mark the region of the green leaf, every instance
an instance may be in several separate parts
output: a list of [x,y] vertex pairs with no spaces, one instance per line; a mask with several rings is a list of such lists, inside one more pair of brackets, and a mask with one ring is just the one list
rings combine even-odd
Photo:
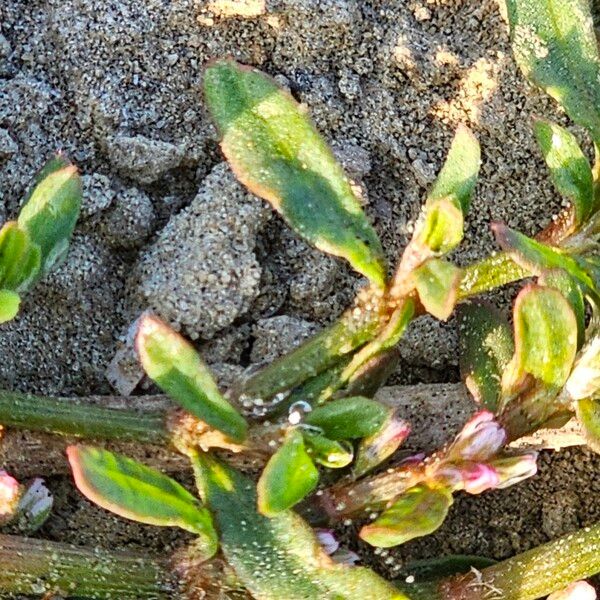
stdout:
[[458,296],[458,290],[462,277],[462,271],[450,262],[438,259],[430,259],[412,273],[419,298],[425,309],[437,319],[446,320],[451,316]]
[[496,308],[486,304],[473,303],[461,306],[459,312],[459,327],[460,365],[461,375],[468,389],[477,401],[491,411],[495,411],[500,397],[502,374],[509,363],[514,353],[514,344],[511,330],[506,320]]
[[347,467],[352,461],[354,456],[352,444],[346,441],[336,441],[328,438],[309,428],[302,427],[301,430],[307,449],[309,455],[313,461],[326,467],[334,469]]
[[561,253],[556,249],[536,241],[499,223],[493,223],[492,229],[499,244],[510,253],[514,260],[531,273],[538,275],[542,275],[544,271],[555,269],[563,269],[580,284],[588,295],[596,299],[597,295],[593,278],[582,268],[578,262],[569,255]]
[[476,184],[481,162],[481,155],[479,143],[471,131],[465,125],[460,125],[457,130],[445,163],[427,198],[423,222],[418,228],[414,236],[427,246],[434,254],[445,254],[457,246],[462,241],[464,219],[469,209],[473,192]]
[[538,284],[556,289],[565,297],[570,304],[573,310],[577,320],[578,344],[578,350],[583,345],[585,338],[585,307],[583,295],[580,287],[572,276],[562,269],[556,269],[544,272],[538,279]]
[[519,293],[515,302],[514,317],[515,353],[509,368],[505,373],[503,388],[509,388],[526,374],[530,374],[550,388],[558,390],[565,384],[571,372],[577,349],[577,322],[573,311],[567,300],[557,290],[530,284]]
[[403,578],[410,577],[419,582],[426,581],[432,581],[458,574],[469,573],[474,568],[479,570],[492,565],[496,564],[497,561],[489,558],[472,555],[449,555],[437,558],[425,559],[411,561],[404,565],[398,575]]
[[257,486],[258,494],[258,509],[264,516],[272,516],[295,505],[309,494],[318,484],[319,474],[305,448],[304,441],[301,433],[296,429],[290,429],[282,445],[269,460],[262,473]]
[[221,394],[212,376],[193,346],[158,318],[151,315],[143,315],[140,320],[136,337],[136,346],[143,368],[150,378],[167,394],[182,407],[209,425],[229,436],[232,440],[240,442],[245,439],[247,431],[247,422]]
[[380,287],[385,286],[386,266],[380,242],[374,230],[367,220],[349,181],[330,150],[306,114],[289,94],[281,89],[273,79],[255,69],[243,66],[231,60],[217,60],[206,69],[204,80],[205,98],[221,136],[221,147],[238,179],[254,193],[270,202],[292,228],[307,241],[323,251],[347,259],[354,268]]
[[310,425],[321,428],[327,437],[334,440],[352,439],[366,437],[378,431],[388,416],[390,409],[376,401],[361,397],[345,397],[337,400],[333,400],[322,406],[315,409],[306,415],[305,422]]
[[19,295],[11,290],[4,289],[0,289],[0,324],[14,319],[18,313],[20,305],[20,299]]
[[453,501],[452,495],[448,489],[438,487],[433,488],[423,483],[411,488],[400,496],[400,498],[375,521],[361,529],[360,537],[368,543],[377,547],[391,547],[399,545],[415,538],[430,534],[440,527],[444,520]]
[[28,232],[32,241],[40,247],[41,253],[41,269],[46,274],[56,263],[64,258],[79,214],[82,196],[81,181],[75,166],[71,165],[56,169],[64,158],[52,160],[51,165],[48,169],[41,170],[43,174],[48,173],[36,186],[21,210],[18,220],[18,226]]
[[398,449],[408,436],[410,432],[410,425],[400,417],[396,410],[390,413],[385,421],[378,430],[371,435],[362,439],[358,447],[357,458],[353,467],[353,474],[355,478],[358,478],[376,467],[386,460]]
[[67,453],[77,487],[86,497],[103,508],[125,518],[147,524],[162,526],[176,526],[198,535],[203,541],[203,549],[210,558],[217,550],[217,536],[213,527],[211,515],[206,508],[202,507],[199,501],[177,482],[155,470],[124,456],[98,448],[81,446],[69,446]]
[[566,383],[565,389],[573,400],[580,400],[592,397],[596,397],[600,387],[600,333],[596,330],[591,333],[588,341],[581,350],[578,356],[574,367]]
[[517,62],[525,75],[531,82],[540,87],[561,104],[573,121],[589,130],[594,140],[600,142],[600,64],[595,33],[588,0],[507,0],[512,46]]
[[600,454],[600,400],[593,398],[586,398],[575,403],[576,413],[588,445],[596,452]]
[[15,221],[5,223],[0,232],[0,285],[4,288],[18,292],[26,290],[32,285],[39,273],[41,258],[40,248],[32,242],[27,232],[20,228]]
[[262,600],[352,600],[359,598],[375,598],[379,600],[408,600],[405,595],[367,568],[335,564],[324,552],[310,527],[293,511],[284,511],[269,519],[257,513],[255,488],[251,480],[207,455],[197,455],[192,458],[200,492],[207,506],[213,510],[220,537],[222,551],[226,559],[253,597]]
[[565,129],[556,124],[540,119],[535,121],[534,126],[536,137],[550,171],[554,183],[559,193],[570,201],[574,210],[572,229],[583,223],[592,212],[594,203],[593,176],[589,162],[580,148],[575,136]]

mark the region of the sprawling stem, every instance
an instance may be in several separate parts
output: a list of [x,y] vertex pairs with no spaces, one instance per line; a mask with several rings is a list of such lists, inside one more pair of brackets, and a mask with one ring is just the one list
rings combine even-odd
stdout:
[[0,424],[25,428],[32,430],[94,438],[114,439],[153,443],[164,443],[170,436],[167,427],[165,410],[153,412],[91,404],[88,399],[68,398],[51,398],[5,391],[0,391]]
[[176,598],[178,591],[171,577],[168,565],[160,561],[141,556],[82,548],[65,544],[4,535],[0,535],[0,593],[10,595],[24,594],[38,596],[56,594],[65,597],[81,597],[111,600],[135,600]]
[[595,526],[583,529],[482,570],[480,573],[472,572],[442,581],[438,589],[438,594],[431,596],[432,600],[534,600],[566,587],[571,582],[587,578],[600,572],[600,523]]

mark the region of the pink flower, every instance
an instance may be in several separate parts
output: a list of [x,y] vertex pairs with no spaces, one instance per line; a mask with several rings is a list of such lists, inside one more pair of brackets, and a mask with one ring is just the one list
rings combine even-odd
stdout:
[[504,445],[506,441],[506,433],[490,411],[482,410],[477,413],[467,422],[450,447],[447,452],[447,459],[452,462],[461,460],[478,461],[485,461],[495,455]]
[[579,581],[571,584],[566,588],[548,596],[548,600],[596,600],[597,597],[595,589],[591,585],[584,581]]
[[339,541],[335,538],[333,529],[327,529],[319,528],[314,530],[319,543],[327,555],[332,555],[338,550],[339,546]]
[[497,486],[498,489],[502,489],[520,482],[536,474],[537,472],[537,452],[530,453],[517,456],[497,459],[491,462],[491,464],[498,474],[500,480]]
[[18,482],[4,471],[0,471],[0,521],[11,518],[16,510],[20,496],[20,486]]
[[496,488],[500,482],[500,478],[495,468],[490,465],[482,463],[465,463],[461,469],[463,480],[464,489],[467,493],[474,494],[478,494],[490,489]]

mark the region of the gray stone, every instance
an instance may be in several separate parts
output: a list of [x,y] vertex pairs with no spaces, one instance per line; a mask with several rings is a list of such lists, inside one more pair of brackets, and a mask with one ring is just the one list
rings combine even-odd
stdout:
[[179,165],[185,153],[185,148],[171,143],[152,139],[139,135],[134,137],[122,136],[116,136],[108,140],[107,145],[108,158],[117,170],[124,175],[141,184],[147,184],[157,181],[168,171]]
[[290,351],[314,334],[317,328],[315,324],[304,320],[283,315],[264,319],[260,319],[252,329],[252,335],[254,339],[250,358],[252,363],[271,362],[278,357]]
[[110,179],[102,174],[96,173],[82,176],[83,196],[81,210],[81,218],[86,219],[91,217],[107,209],[111,204],[115,198],[116,192],[112,189]]

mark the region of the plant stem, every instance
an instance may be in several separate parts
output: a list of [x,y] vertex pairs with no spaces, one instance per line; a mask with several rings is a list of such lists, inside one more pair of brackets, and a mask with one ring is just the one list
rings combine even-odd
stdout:
[[472,572],[465,575],[454,576],[440,583],[437,596],[432,596],[432,600],[535,600],[565,587],[572,582],[590,577],[600,572],[600,523],[590,527],[583,529],[484,569],[479,573]]
[[66,544],[23,538],[16,536],[0,535],[0,593],[13,595],[24,594],[39,596],[46,594],[57,594],[67,597],[83,597],[101,600],[143,600],[177,598],[177,587],[171,579],[168,563],[141,556],[81,548]]
[[0,390],[0,421],[3,425],[20,427],[32,430],[93,438],[114,439],[147,443],[165,443],[170,437],[166,422],[166,410],[157,411],[139,410],[128,408],[117,408],[92,403],[89,399],[44,397]]

